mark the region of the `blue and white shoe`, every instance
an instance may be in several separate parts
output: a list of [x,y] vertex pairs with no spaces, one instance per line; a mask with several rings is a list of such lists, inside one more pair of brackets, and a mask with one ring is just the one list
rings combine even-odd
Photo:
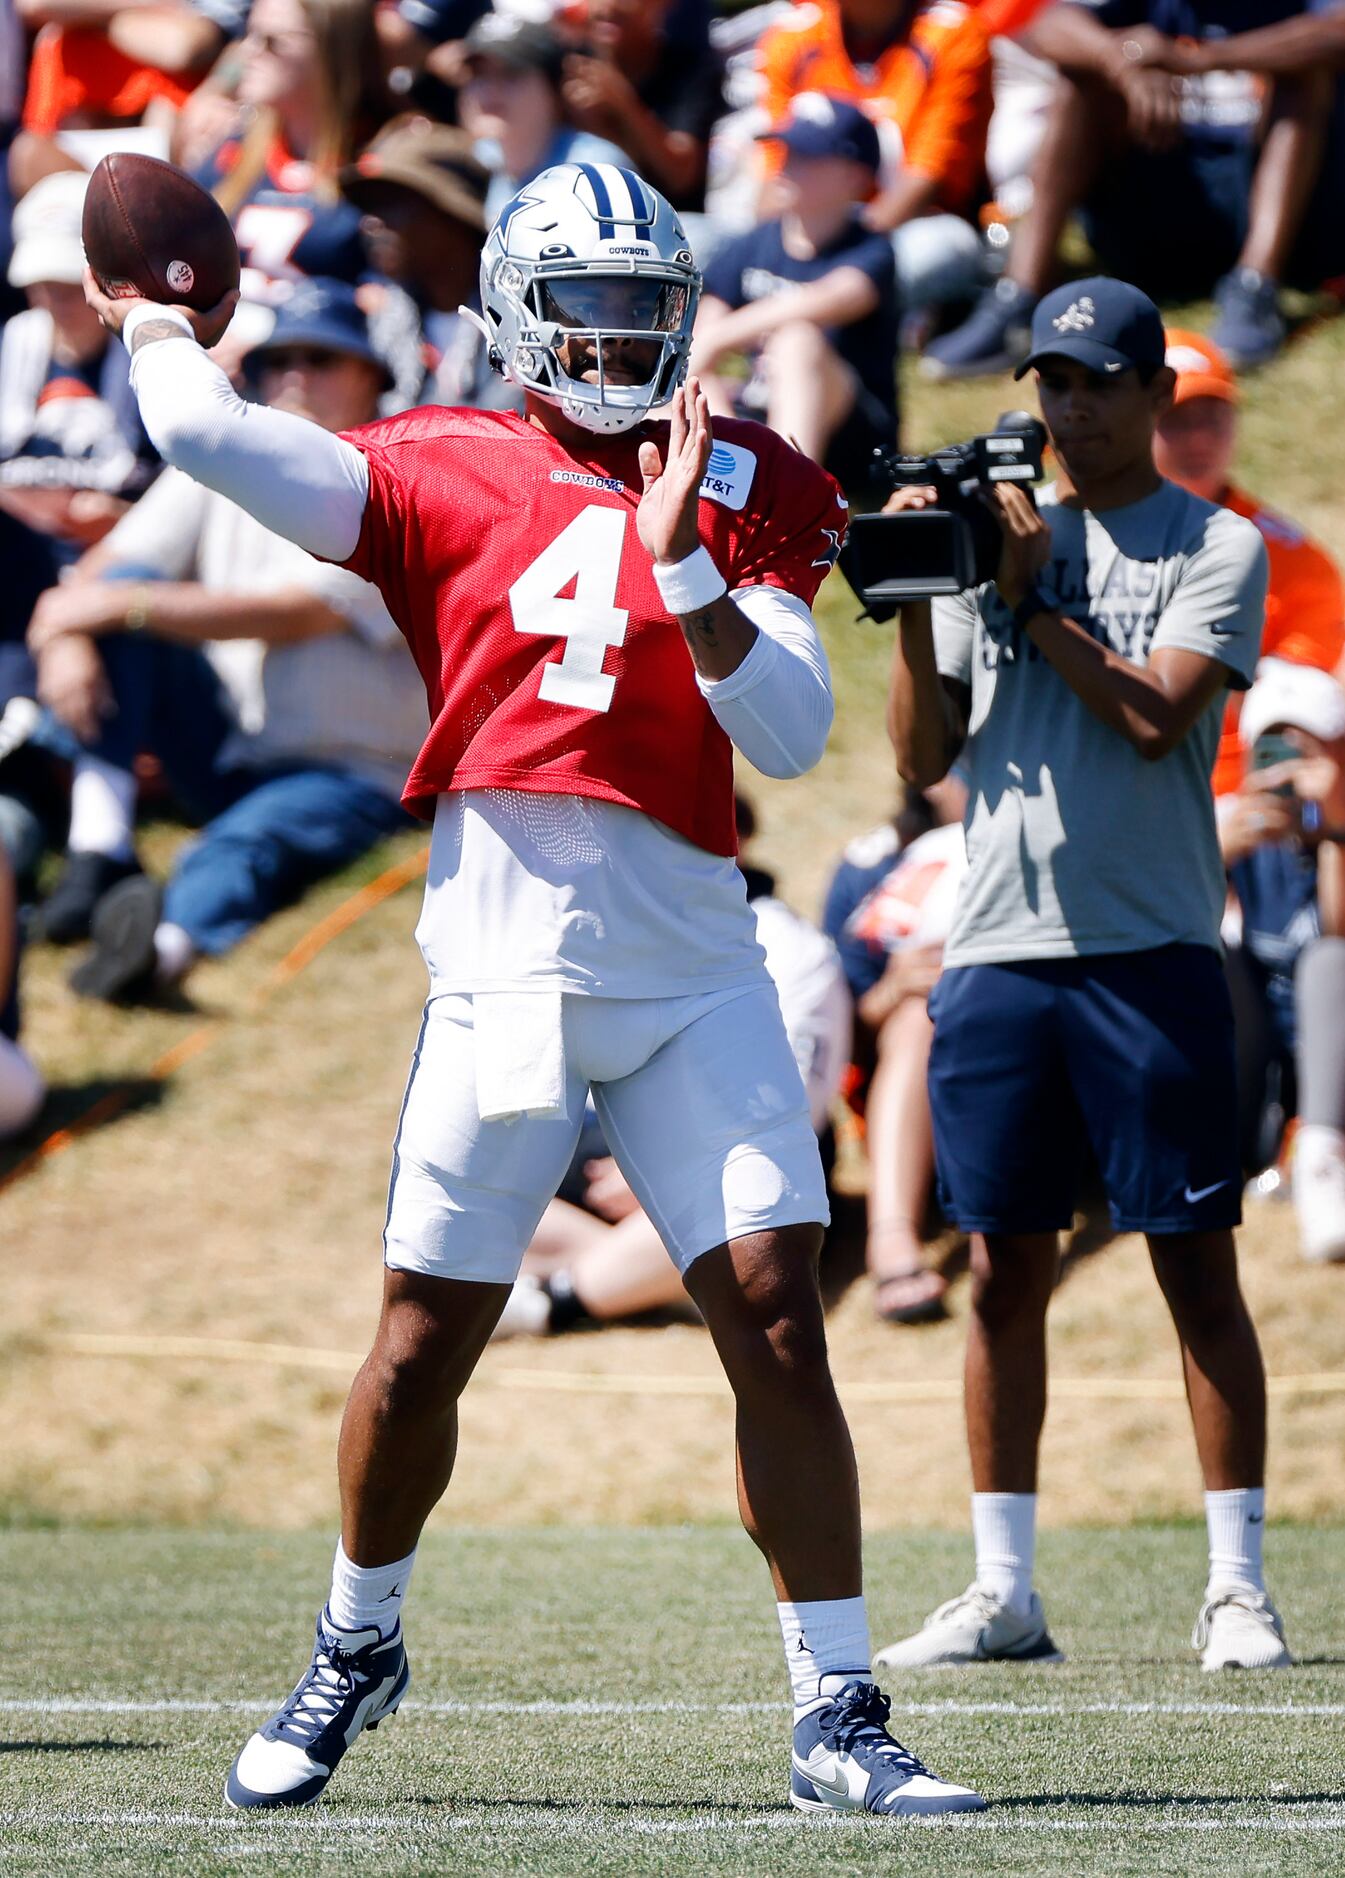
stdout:
[[1279,307],[1277,283],[1252,269],[1239,267],[1223,278],[1214,288],[1214,299],[1218,312],[1212,339],[1236,370],[1251,370],[1267,363],[1284,347],[1288,328]]
[[824,1696],[794,1724],[790,1804],[803,1812],[866,1812],[885,1817],[929,1816],[986,1810],[986,1801],[973,1790],[942,1781],[888,1733],[885,1725],[891,1712],[890,1700],[872,1682],[853,1678],[829,1694],[824,1685],[839,1678],[823,1677]]
[[343,1633],[332,1626],[326,1608],[318,1619],[312,1663],[286,1702],[246,1743],[231,1768],[224,1793],[229,1805],[236,1808],[304,1807],[317,1801],[346,1751],[364,1729],[373,1729],[399,1707],[411,1680],[400,1625],[385,1640],[375,1628]]
[[1029,350],[1031,317],[1038,297],[1004,276],[984,291],[964,323],[928,344],[918,366],[923,377],[938,381],[998,374],[1013,369]]

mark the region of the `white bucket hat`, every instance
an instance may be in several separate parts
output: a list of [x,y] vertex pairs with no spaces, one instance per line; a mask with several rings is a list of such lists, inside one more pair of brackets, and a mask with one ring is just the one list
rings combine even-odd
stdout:
[[1279,724],[1302,730],[1324,742],[1333,742],[1345,735],[1345,690],[1328,672],[1282,659],[1266,657],[1257,665],[1255,681],[1243,701],[1237,729],[1244,745],[1251,746],[1267,730]]
[[86,171],[54,171],[36,182],[17,204],[13,214],[14,247],[7,276],[15,288],[24,288],[43,281],[76,285],[82,280],[85,261],[81,232],[84,200],[90,178]]

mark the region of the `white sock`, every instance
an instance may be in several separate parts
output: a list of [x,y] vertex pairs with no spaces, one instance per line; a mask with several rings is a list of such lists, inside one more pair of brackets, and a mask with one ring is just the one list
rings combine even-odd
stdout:
[[1209,1547],[1209,1574],[1207,1595],[1216,1595],[1237,1587],[1265,1591],[1262,1557],[1265,1507],[1264,1487],[1205,1492],[1205,1502]]
[[390,1636],[397,1623],[416,1555],[415,1551],[398,1561],[374,1567],[361,1567],[351,1562],[339,1540],[334,1561],[328,1611],[333,1625],[340,1631],[357,1631],[376,1626],[384,1637]]
[[195,945],[184,929],[172,922],[162,922],[156,927],[154,938],[156,961],[156,977],[162,983],[174,983],[185,975],[196,957]]
[[820,1698],[822,1677],[871,1680],[871,1652],[865,1602],[863,1595],[844,1599],[777,1604],[796,1717]]
[[972,1513],[977,1585],[996,1596],[1017,1615],[1026,1615],[1030,1605],[1035,1557],[1035,1532],[1037,1497],[1035,1493],[972,1493]]
[[79,758],[74,767],[71,791],[71,811],[68,850],[73,853],[96,853],[112,859],[130,860],[134,856],[133,829],[138,787],[134,774],[90,755]]

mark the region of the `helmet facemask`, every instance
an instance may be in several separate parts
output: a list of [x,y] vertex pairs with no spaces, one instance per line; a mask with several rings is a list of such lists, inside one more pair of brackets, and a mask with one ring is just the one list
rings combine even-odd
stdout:
[[528,279],[508,257],[500,262],[491,281],[491,292],[513,301],[518,314],[514,346],[503,362],[509,377],[526,390],[557,404],[572,423],[604,435],[629,430],[670,399],[685,377],[699,283],[688,253],[686,262],[663,263],[651,260],[590,263],[578,271],[572,257],[536,266]]
[[558,406],[572,423],[599,434],[628,431],[675,394],[686,373],[701,280],[681,221],[665,198],[629,170],[609,164],[572,163],[552,166],[530,181],[501,210],[482,250],[480,315],[470,314],[488,337],[490,363],[527,392]]

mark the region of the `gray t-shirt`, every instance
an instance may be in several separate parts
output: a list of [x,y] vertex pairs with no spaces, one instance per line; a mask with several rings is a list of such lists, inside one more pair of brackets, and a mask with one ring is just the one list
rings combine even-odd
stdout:
[[[1013,633],[1010,614],[992,585],[932,605],[939,672],[971,687],[970,728],[960,764],[971,786],[966,821],[969,864],[944,957],[947,966],[1141,950],[1178,941],[1216,946],[1225,890],[1209,783],[1225,702],[1218,695],[1175,750],[1151,763],[1086,707],[1023,632]],[[1231,686],[1246,688],[1258,658],[1268,574],[1265,546],[1254,525],[1167,482],[1142,502],[1097,514],[1064,506],[1049,488],[1038,499],[1052,530],[1053,557],[1042,577],[1058,594],[1062,612],[1131,663],[1144,666],[1155,648],[1188,649],[1226,664]]]

